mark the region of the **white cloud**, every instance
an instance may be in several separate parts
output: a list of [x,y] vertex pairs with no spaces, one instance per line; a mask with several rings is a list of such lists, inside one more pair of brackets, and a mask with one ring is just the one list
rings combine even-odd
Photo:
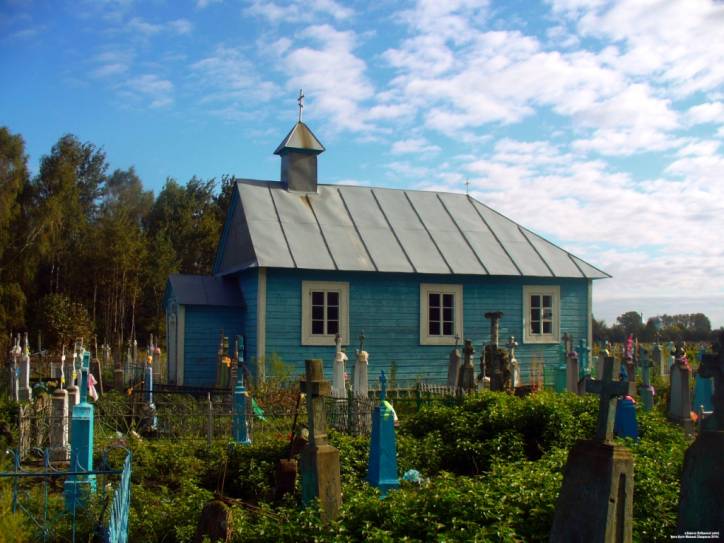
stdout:
[[148,106],[152,108],[163,108],[171,106],[174,101],[174,84],[170,81],[162,78],[155,74],[146,74],[129,79],[124,85],[122,93],[138,102],[148,101]]
[[720,123],[724,123],[724,102],[707,102],[691,107],[687,112],[687,119],[693,124]]
[[332,0],[296,0],[283,4],[278,4],[272,1],[252,0],[245,11],[251,15],[264,18],[273,23],[288,22],[311,22],[321,15],[327,15],[336,20],[343,20],[351,18],[354,14],[353,10]]
[[333,129],[360,132],[372,130],[373,126],[368,120],[365,110],[361,107],[361,103],[373,97],[373,87],[366,75],[366,63],[354,53],[357,43],[356,33],[349,31],[339,31],[328,25],[316,25],[308,27],[295,36],[296,40],[284,53],[279,60],[288,78],[286,87],[291,90],[303,88],[308,99],[307,103],[315,118],[328,120]]
[[167,25],[171,31],[175,32],[176,34],[183,35],[191,33],[193,26],[191,22],[186,19],[181,18],[168,22]]
[[391,154],[426,154],[437,153],[441,151],[441,148],[437,145],[432,144],[424,138],[408,138],[410,139],[401,140],[394,142],[391,149]]
[[199,9],[204,9],[209,6],[209,5],[223,2],[223,0],[197,0],[196,3],[196,7]]

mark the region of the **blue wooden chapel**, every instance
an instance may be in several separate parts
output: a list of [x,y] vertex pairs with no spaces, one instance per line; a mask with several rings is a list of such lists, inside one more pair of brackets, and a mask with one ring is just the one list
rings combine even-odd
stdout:
[[317,184],[317,156],[326,149],[300,119],[274,152],[281,157],[281,181],[242,180],[237,183],[219,244],[211,276],[174,275],[169,278],[165,298],[170,381],[186,385],[210,385],[214,384],[219,334],[245,336],[246,360],[258,378],[263,378],[273,354],[291,367],[294,374],[303,374],[305,358],[323,358],[329,368],[334,357],[335,335],[339,333],[352,361],[362,332],[369,355],[369,376],[394,367],[398,383],[416,381],[445,382],[449,353],[457,340],[472,339],[478,356],[483,345],[490,341],[490,327],[485,312],[503,311],[500,327],[501,344],[515,335],[522,380],[527,383],[531,359],[544,360],[548,366],[556,363],[563,333],[591,344],[592,280],[610,276],[465,194]]

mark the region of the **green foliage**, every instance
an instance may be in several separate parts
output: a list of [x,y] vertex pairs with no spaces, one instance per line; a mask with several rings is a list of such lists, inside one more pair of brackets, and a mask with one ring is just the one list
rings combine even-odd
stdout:
[[42,327],[46,333],[46,341],[50,346],[59,349],[63,344],[67,345],[77,338],[85,338],[87,343],[92,335],[93,325],[87,311],[83,305],[73,301],[66,295],[54,293],[46,295],[39,303],[39,311]]

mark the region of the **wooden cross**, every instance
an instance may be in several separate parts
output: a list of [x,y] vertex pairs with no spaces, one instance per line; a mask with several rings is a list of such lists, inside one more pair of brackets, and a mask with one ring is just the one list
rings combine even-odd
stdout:
[[714,392],[712,396],[713,414],[718,430],[724,430],[724,332],[720,333],[718,343],[714,345],[715,353],[706,353],[702,354],[699,370],[699,375],[704,378],[713,378],[714,382]]
[[624,395],[628,392],[628,382],[612,382],[613,366],[614,358],[607,355],[604,359],[603,375],[601,380],[588,380],[586,383],[586,391],[598,394],[600,398],[595,440],[604,443],[610,443],[613,439],[613,431],[617,397]]
[[298,116],[298,122],[302,122],[303,113],[303,109],[304,105],[303,106],[304,96],[303,91],[304,90],[300,89],[298,99],[297,99],[299,111]]
[[331,384],[323,378],[322,359],[313,359],[309,360],[305,360],[305,377],[300,383],[300,391],[306,394],[307,400],[308,423],[309,435],[309,443],[313,445],[318,445],[326,443],[327,439],[325,411],[324,406],[324,397],[330,395],[331,391]]

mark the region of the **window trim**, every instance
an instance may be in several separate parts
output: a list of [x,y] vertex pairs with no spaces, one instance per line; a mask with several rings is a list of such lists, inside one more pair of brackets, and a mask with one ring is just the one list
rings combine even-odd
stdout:
[[[420,283],[420,326],[419,330],[420,336],[419,341],[421,345],[454,345],[456,334],[459,338],[463,338],[463,284],[456,284]],[[451,294],[454,296],[453,325],[453,334],[450,336],[431,336],[429,333],[429,293]]]
[[[552,344],[560,342],[560,286],[556,285],[523,285],[523,313],[522,317],[523,335],[523,342],[534,344]],[[529,327],[530,323],[531,299],[531,295],[552,296],[552,332],[548,334],[533,334]]]
[[345,282],[315,281],[302,281],[301,292],[301,344],[312,346],[334,346],[336,334],[312,335],[311,296],[312,291],[336,292],[339,294],[339,332],[343,346],[349,344],[349,283]]

